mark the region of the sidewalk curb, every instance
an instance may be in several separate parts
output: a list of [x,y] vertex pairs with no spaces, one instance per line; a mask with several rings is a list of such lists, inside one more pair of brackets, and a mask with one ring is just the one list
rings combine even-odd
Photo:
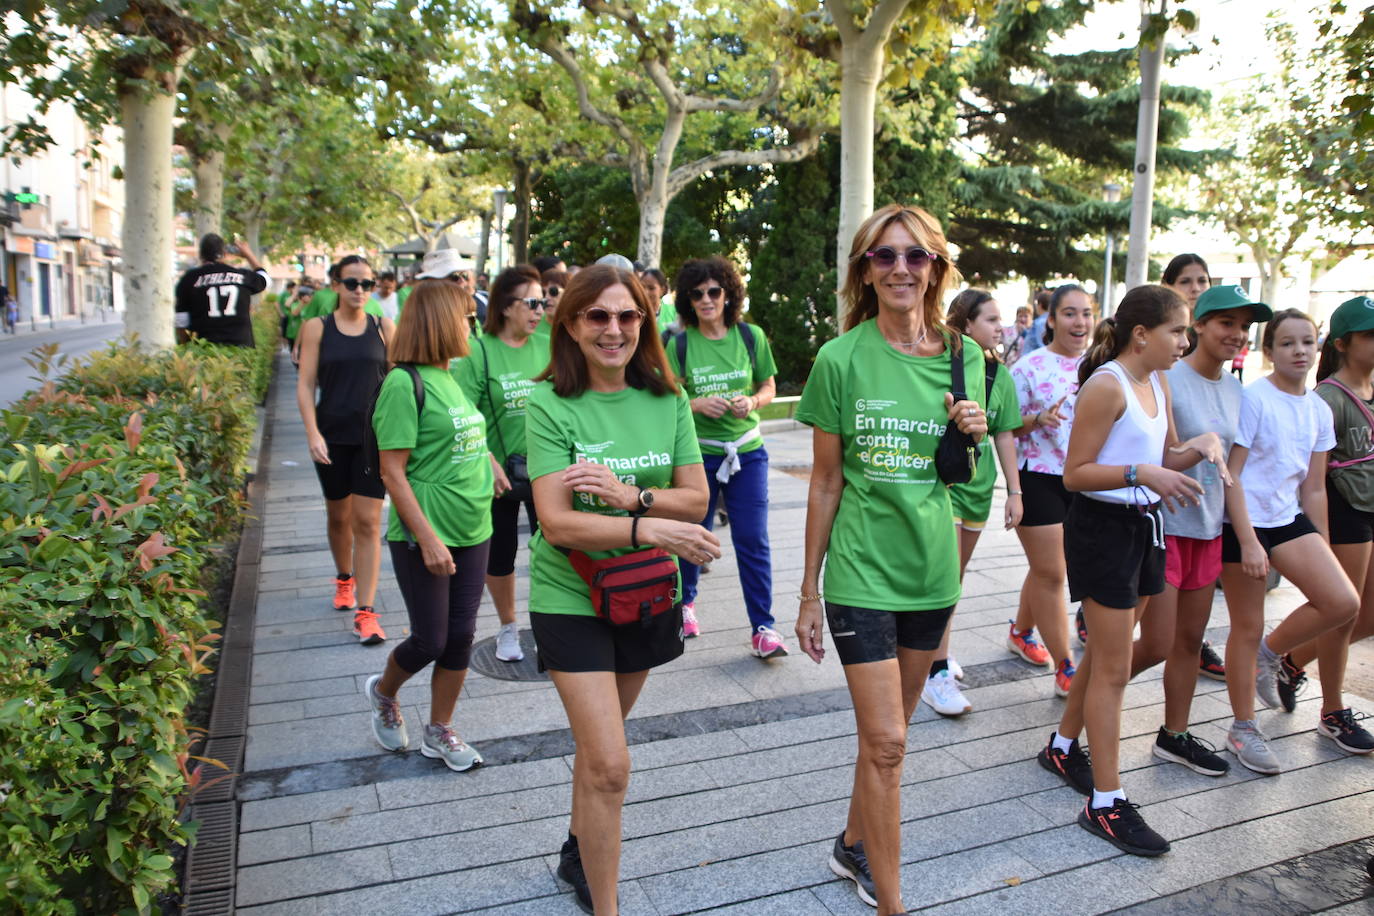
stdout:
[[274,370],[265,408],[257,408],[257,426],[244,488],[249,505],[237,555],[233,584],[225,616],[214,697],[203,756],[223,762],[230,775],[195,792],[187,817],[200,823],[197,837],[188,849],[182,889],[184,916],[208,916],[233,913],[237,864],[238,807],[237,786],[245,754],[259,573],[262,554],[264,513],[271,456],[271,423],[275,414],[275,395],[282,372]]

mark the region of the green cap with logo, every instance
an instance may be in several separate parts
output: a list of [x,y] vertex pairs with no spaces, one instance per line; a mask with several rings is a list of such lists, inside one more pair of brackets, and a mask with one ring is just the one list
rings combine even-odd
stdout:
[[1333,313],[1330,320],[1330,338],[1339,338],[1354,332],[1374,330],[1374,298],[1366,296],[1357,296],[1341,304]]
[[1200,319],[1206,315],[1214,312],[1238,308],[1249,308],[1253,314],[1253,320],[1257,322],[1268,322],[1273,316],[1273,311],[1268,305],[1253,301],[1244,288],[1238,285],[1212,286],[1200,295],[1194,308],[1194,320]]

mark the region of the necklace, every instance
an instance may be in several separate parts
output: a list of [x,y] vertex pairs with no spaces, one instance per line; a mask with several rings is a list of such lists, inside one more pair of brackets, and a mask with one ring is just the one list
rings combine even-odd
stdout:
[[1146,379],[1143,380],[1137,377],[1122,363],[1118,362],[1118,363],[1135,384],[1142,387],[1146,387],[1148,384],[1148,374]]
[[913,349],[926,341],[927,337],[926,329],[923,327],[917,339],[910,341],[895,340],[885,336],[885,340],[892,346],[909,350]]

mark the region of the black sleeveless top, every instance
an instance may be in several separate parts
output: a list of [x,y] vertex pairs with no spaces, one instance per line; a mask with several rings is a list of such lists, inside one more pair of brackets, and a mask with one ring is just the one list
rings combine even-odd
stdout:
[[364,332],[356,337],[343,334],[336,325],[334,314],[324,316],[320,346],[317,378],[319,389],[316,411],[317,428],[328,444],[361,445],[363,441],[363,425],[367,420],[368,408],[387,370],[386,346],[382,336],[380,319],[368,314]]

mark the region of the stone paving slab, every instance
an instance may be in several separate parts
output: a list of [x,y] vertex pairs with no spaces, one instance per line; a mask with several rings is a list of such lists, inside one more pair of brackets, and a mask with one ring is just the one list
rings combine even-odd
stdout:
[[[1314,732],[1320,693],[1315,682],[1293,716],[1266,710],[1259,717],[1287,769],[1279,777],[1262,777],[1237,766],[1224,778],[1210,779],[1155,760],[1149,750],[1163,714],[1159,669],[1147,672],[1128,687],[1123,714],[1122,779],[1151,822],[1175,843],[1171,855],[1150,862],[1126,857],[1072,824],[1082,800],[1032,761],[1063,710],[1048,676],[1006,661],[1006,620],[1014,614],[1026,562],[1014,535],[992,527],[975,552],[954,626],[953,651],[967,669],[973,713],[960,720],[942,719],[922,704],[914,718],[902,780],[903,886],[907,902],[943,913],[1088,913],[1128,906],[1374,833],[1374,760],[1348,757]],[[436,764],[361,785],[317,791],[297,778],[253,782],[254,773],[345,772],[383,756],[371,740],[360,687],[380,667],[388,647],[359,648],[348,633],[349,617],[330,610],[332,566],[322,546],[324,515],[289,386],[280,386],[273,435],[245,774],[256,795],[241,804],[237,901],[241,912],[254,914],[419,913],[558,914],[579,912],[553,874],[568,818],[572,758],[564,753],[454,774]],[[852,712],[807,708],[761,724],[733,725],[725,710],[746,703],[787,704],[843,688],[843,674],[832,652],[820,668],[800,656],[764,663],[746,656],[747,630],[728,527],[720,530],[724,555],[702,579],[697,612],[705,630],[680,660],[654,673],[632,715],[667,736],[631,746],[634,773],[624,813],[621,905],[626,916],[699,913],[836,915],[872,913],[825,866],[833,837],[844,821],[855,747]],[[807,481],[775,469],[809,465],[810,432],[802,428],[770,435],[775,610],[781,631],[790,636],[800,575]],[[473,671],[458,707],[457,726],[474,743],[564,729],[567,723],[550,684],[493,679]],[[1194,733],[1220,745],[1230,718],[1223,685],[1203,679],[1193,705]],[[385,551],[377,604],[393,644],[406,634],[406,618]],[[401,696],[408,721],[424,722],[429,689],[423,673]],[[1277,621],[1301,600],[1290,588],[1271,593],[1265,617]],[[1209,635],[1219,647],[1226,639],[1226,610],[1218,597]],[[489,601],[483,601],[476,637],[494,636],[497,622]],[[529,588],[521,553],[516,589],[522,609]]]

